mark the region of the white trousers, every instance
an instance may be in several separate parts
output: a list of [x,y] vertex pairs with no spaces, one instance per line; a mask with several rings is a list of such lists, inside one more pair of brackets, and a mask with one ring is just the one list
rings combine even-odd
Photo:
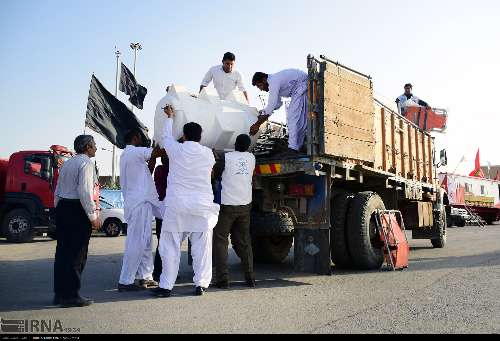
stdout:
[[153,271],[152,238],[152,218],[153,220],[152,205],[149,203],[144,203],[135,208],[127,218],[128,226],[122,268],[119,281],[120,284],[129,285],[134,283],[135,279],[142,279],[151,280]]
[[211,282],[212,276],[212,240],[213,230],[210,229],[206,232],[172,232],[162,231],[160,239],[159,249],[162,260],[162,267],[163,271],[160,277],[160,282],[159,286],[164,289],[172,290],[175,284],[178,274],[181,255],[181,245],[184,240],[189,237],[191,244],[191,252],[193,260],[193,264],[194,276],[193,281],[196,287],[208,288]]
[[306,135],[307,125],[307,112],[308,108],[307,89],[307,82],[302,82],[297,88],[291,98],[290,104],[287,110],[287,121],[289,137],[289,148],[293,149],[298,151],[302,146]]

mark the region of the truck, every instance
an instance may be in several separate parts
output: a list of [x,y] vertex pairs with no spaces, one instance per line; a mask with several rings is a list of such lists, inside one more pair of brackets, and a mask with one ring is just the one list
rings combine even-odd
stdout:
[[[308,79],[308,119],[304,153],[296,158],[276,158],[271,155],[255,153],[257,161],[253,187],[253,200],[251,230],[254,258],[256,262],[279,263],[286,259],[292,246],[295,271],[330,275],[333,263],[337,269],[351,269],[372,270],[381,268],[384,258],[375,217],[380,210],[399,210],[402,214],[404,227],[411,232],[414,239],[428,239],[434,248],[444,248],[447,240],[446,210],[443,204],[444,192],[438,181],[437,168],[447,164],[446,150],[441,151],[438,165],[433,136],[374,98],[372,77],[323,56],[319,58],[309,55],[307,59]],[[256,147],[271,144],[269,135],[264,133]],[[274,139],[277,146],[280,139]],[[287,130],[283,126],[277,130]]]
[[[481,178],[449,173],[439,173],[439,180],[446,192],[446,198],[448,202],[449,209],[458,212],[462,212],[461,216],[471,217],[478,216],[487,224],[490,225],[496,221],[500,220],[500,182],[495,180]],[[465,221],[453,214],[449,224],[457,224],[458,227],[465,225]]]
[[29,242],[36,236],[46,231],[49,236],[55,238],[54,207],[54,194],[60,169],[63,163],[74,154],[65,147],[53,144],[48,150],[41,150],[19,151],[12,154],[9,159],[0,159],[0,236],[4,237],[10,242]]

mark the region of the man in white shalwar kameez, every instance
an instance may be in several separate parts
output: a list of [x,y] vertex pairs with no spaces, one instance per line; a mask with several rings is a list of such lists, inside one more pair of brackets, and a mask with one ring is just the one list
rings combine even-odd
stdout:
[[120,164],[120,184],[124,199],[124,215],[128,224],[123,261],[118,287],[119,292],[134,291],[157,286],[152,276],[153,268],[152,243],[152,224],[153,216],[161,216],[163,205],[159,202],[157,192],[147,163],[149,159],[159,157],[161,153],[159,149],[140,147],[142,143],[141,135],[136,131],[131,131],[125,136],[126,147],[121,155]]
[[173,109],[169,105],[164,109],[167,116],[162,140],[159,145],[165,149],[170,161],[166,196],[164,201],[165,209],[159,247],[163,267],[159,287],[154,293],[157,297],[169,297],[176,281],[179,269],[182,242],[189,237],[192,245],[192,252],[194,275],[193,281],[196,287],[195,294],[201,296],[210,284],[212,276],[212,241],[213,229],[218,222],[219,205],[215,204],[211,181],[211,174],[215,161],[212,150],[200,144],[202,129],[197,123],[189,123],[184,126],[184,143],[177,142],[172,135]]
[[287,110],[287,122],[289,137],[288,151],[280,156],[296,156],[303,145],[307,127],[307,120],[308,102],[307,98],[308,82],[308,74],[298,69],[286,69],[277,73],[269,75],[261,72],[256,72],[251,83],[262,91],[269,92],[268,106],[261,111],[257,122],[251,127],[250,134],[254,135],[258,132],[261,125],[277,110],[283,105],[282,98],[291,98],[289,106]]

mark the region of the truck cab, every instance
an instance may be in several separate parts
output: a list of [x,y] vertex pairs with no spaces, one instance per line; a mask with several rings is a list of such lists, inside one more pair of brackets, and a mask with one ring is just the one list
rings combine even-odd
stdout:
[[0,193],[0,219],[1,225],[0,234],[10,242],[30,242],[37,233],[47,232],[53,236],[54,221],[53,217],[54,203],[54,194],[60,169],[64,162],[74,155],[67,148],[53,144],[48,151],[20,151],[11,155],[8,161],[0,162],[0,182],[3,189]]

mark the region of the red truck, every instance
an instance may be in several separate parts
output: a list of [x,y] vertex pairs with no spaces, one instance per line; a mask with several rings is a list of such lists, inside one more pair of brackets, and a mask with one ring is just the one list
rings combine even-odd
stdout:
[[60,169],[63,163],[74,155],[66,147],[54,145],[47,151],[20,151],[11,155],[9,159],[0,159],[0,236],[5,237],[10,242],[30,242],[35,235],[47,232],[50,237],[55,238],[54,209],[54,194]]

